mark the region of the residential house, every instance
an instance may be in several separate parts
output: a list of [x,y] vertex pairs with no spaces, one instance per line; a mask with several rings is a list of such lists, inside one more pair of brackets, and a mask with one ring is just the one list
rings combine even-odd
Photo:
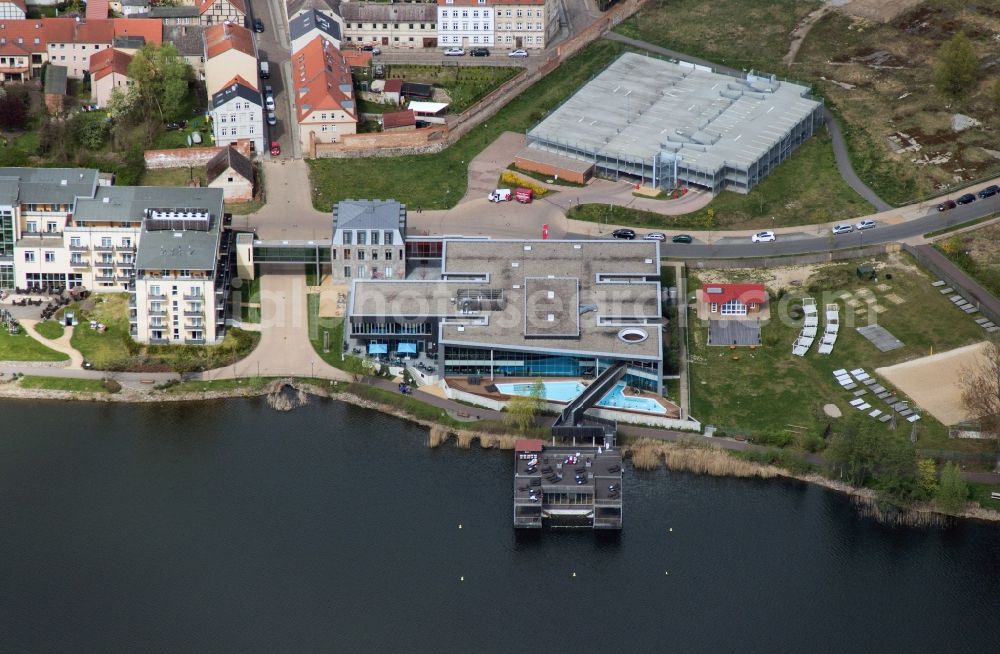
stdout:
[[438,44],[442,47],[461,47],[492,46],[494,42],[494,1],[488,0],[438,0],[437,10]]
[[[398,105],[401,103],[402,95],[403,80],[398,78],[393,78],[384,81],[381,85],[383,102]],[[373,91],[378,89],[377,84],[382,80],[376,80],[372,82]]]
[[206,25],[221,24],[227,21],[239,25],[244,25],[247,12],[245,0],[195,0],[195,5],[198,9],[201,24]]
[[751,316],[763,318],[761,314],[767,310],[768,296],[765,286],[759,283],[705,283],[698,292],[698,313],[699,317],[715,320],[722,318],[737,318]]
[[[5,81],[24,81],[40,77],[43,65],[47,60],[46,36],[42,20],[12,20],[0,21],[0,77]],[[61,63],[55,60],[51,63]]]
[[349,2],[341,5],[340,12],[344,22],[345,41],[357,45],[378,45],[384,48],[432,48],[438,45],[437,17],[438,11],[434,3],[400,4],[393,4],[374,2]]
[[21,45],[14,43],[3,43],[0,47],[0,77],[3,81],[20,82],[28,80],[32,77],[32,67],[33,53]]
[[295,53],[315,38],[319,37],[324,39],[337,48],[341,48],[342,28],[339,17],[334,18],[318,10],[309,10],[301,13],[289,20],[289,30],[291,41],[291,52]]
[[25,0],[2,0],[0,3],[0,19],[8,20],[9,19],[26,19],[26,5]]
[[233,147],[226,147],[209,161],[206,166],[207,187],[212,188],[222,188],[226,202],[246,202],[252,200],[254,196],[254,170],[252,162]]
[[46,73],[43,92],[44,100],[47,109],[50,114],[57,115],[62,114],[67,93],[67,71],[65,66],[49,66]]
[[92,97],[95,104],[100,108],[106,107],[111,97],[113,90],[117,89],[124,94],[133,83],[128,74],[128,68],[133,56],[115,49],[106,49],[92,55],[90,64]]
[[237,144],[241,141],[250,141],[253,151],[263,152],[265,134],[263,117],[264,111],[261,94],[256,85],[237,75],[227,82],[223,88],[212,94],[210,111],[214,139],[217,145]]
[[113,47],[117,39],[125,39],[122,43],[131,50],[149,42],[158,45],[162,42],[162,27],[159,21],[148,19],[112,19],[79,21],[69,18],[52,18],[39,21],[42,25],[40,31],[45,35],[45,43],[49,63],[67,66],[70,79],[82,79],[89,71],[91,55],[98,51]]
[[133,339],[144,343],[211,344],[221,342],[224,334],[233,258],[232,231],[222,228],[224,192],[217,188],[162,188],[145,203],[135,262],[135,280],[132,289],[130,328]]
[[203,80],[205,75],[204,45],[203,41],[205,27],[199,24],[163,24],[164,41],[172,43],[177,50],[179,56],[183,58],[191,67],[197,79]]
[[301,13],[317,10],[331,17],[336,17],[340,16],[341,0],[286,0],[286,15],[289,21],[293,19]]
[[206,91],[209,97],[229,85],[230,80],[239,76],[245,80],[258,80],[258,66],[256,46],[251,31],[241,26],[231,23],[208,25],[203,32],[204,46]]
[[557,0],[437,0],[438,39],[441,47],[459,47],[494,46],[512,49],[520,48],[539,49],[544,48],[559,30]]
[[148,17],[161,20],[164,26],[173,25],[181,25],[202,26],[200,13],[197,6],[189,5],[167,6],[159,5],[150,8]]
[[405,241],[406,227],[406,206],[394,200],[351,200],[339,201],[333,210],[332,273],[334,280],[343,281],[355,278],[366,279],[404,279],[406,275]]
[[86,4],[86,13],[85,15],[87,20],[107,19],[109,16],[109,0],[88,0]]
[[337,142],[342,135],[356,133],[357,109],[354,97],[351,70],[337,48],[318,35],[315,39],[293,54],[291,63],[295,102],[301,147],[310,153],[314,152],[313,144]]
[[125,18],[134,17],[150,17],[146,15],[151,11],[151,4],[150,0],[120,0],[117,2],[112,2],[110,6],[112,10],[122,14]]
[[555,0],[490,0],[494,6],[495,42],[496,47],[513,48],[542,49],[559,31],[558,13]]
[[384,132],[412,131],[416,129],[416,119],[413,110],[403,110],[405,111],[387,112],[382,114],[382,128]]

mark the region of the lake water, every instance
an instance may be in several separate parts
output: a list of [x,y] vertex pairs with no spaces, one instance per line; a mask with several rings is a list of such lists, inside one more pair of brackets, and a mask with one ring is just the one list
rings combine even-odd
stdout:
[[580,530],[545,531],[537,538],[519,538],[511,528],[511,453],[424,447],[425,430],[383,415],[328,400],[285,414],[269,411],[260,400],[233,400],[199,404],[115,406],[81,403],[0,401],[0,649],[4,652],[518,652],[665,651],[694,652],[994,652],[1000,649],[1000,528],[966,522],[944,530],[889,529],[856,517],[845,498],[801,483],[707,478],[663,471],[637,474],[628,466],[625,477],[625,530],[615,539]]

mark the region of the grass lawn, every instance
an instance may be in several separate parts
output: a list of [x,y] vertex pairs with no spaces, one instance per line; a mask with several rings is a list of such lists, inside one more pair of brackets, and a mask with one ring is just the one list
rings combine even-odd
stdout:
[[[129,336],[128,309],[128,294],[101,294],[94,308],[88,311],[80,311],[77,305],[71,305],[66,309],[79,311],[80,324],[74,331],[71,343],[96,369],[112,370],[161,371],[177,371],[181,372],[225,366],[237,361],[250,353],[259,341],[260,334],[232,328],[227,331],[222,343],[218,345],[144,345],[136,342]],[[88,320],[96,320],[108,327],[104,333],[88,328]]]
[[21,388],[33,389],[58,390],[80,392],[107,392],[103,380],[66,378],[26,375],[19,381]]
[[719,0],[709,3],[698,0],[673,0],[651,3],[614,29],[620,34],[739,69],[748,68],[762,68],[769,72],[775,72],[789,47],[789,34],[798,23],[822,3],[812,0]]
[[505,131],[521,132],[537,123],[585,82],[602,70],[625,49],[621,44],[600,40],[590,45],[509,103],[494,116],[440,153],[387,158],[343,159],[327,159],[309,160],[314,206],[320,211],[330,211],[336,201],[351,197],[392,197],[412,208],[440,209],[453,207],[467,190],[467,163]]
[[357,100],[358,106],[358,112],[366,114],[380,114],[388,112],[398,111],[399,107],[394,104],[384,104],[370,101],[358,98]]
[[[864,367],[871,375],[875,368],[939,352],[982,340],[981,329],[971,321],[957,315],[951,304],[930,285],[930,280],[908,256],[899,254],[888,260],[885,271],[894,273],[887,292],[878,291],[871,282],[859,282],[854,273],[858,261],[822,266],[801,288],[794,288],[787,299],[777,301],[772,290],[772,319],[762,327],[763,348],[727,348],[706,345],[707,325],[692,314],[690,339],[691,351],[692,414],[704,423],[713,424],[726,431],[753,434],[768,432],[822,434],[827,425],[859,413],[847,403],[853,397],[838,386],[832,374],[834,369]],[[881,354],[853,328],[868,324],[867,316],[859,317],[839,299],[842,326],[832,355],[819,356],[814,345],[804,358],[791,356],[791,348],[802,323],[774,318],[787,313],[788,299],[813,296],[820,307],[844,291],[854,292],[863,287],[869,288],[888,310],[878,315],[878,322],[904,343],[902,348]],[[978,451],[984,446],[970,441],[949,441],[945,427],[926,413],[919,424],[918,448]],[[845,417],[836,420],[825,416],[822,407],[829,402],[838,405]],[[883,298],[888,292],[906,299],[904,304],[896,305]],[[700,287],[699,275],[689,272],[690,288]],[[721,271],[699,274],[716,280],[725,278]],[[750,271],[731,271],[733,280]],[[872,406],[880,408],[877,398]]]
[[163,389],[166,393],[179,394],[193,392],[201,392],[224,391],[235,389],[243,389],[255,391],[260,389],[273,379],[269,377],[253,377],[249,378],[212,380],[194,380],[173,384]]
[[953,225],[926,233],[923,236],[928,239],[937,237],[961,229],[969,228],[982,223],[996,219],[1000,214],[992,214],[984,216],[964,222]]
[[[201,133],[202,143],[190,147],[203,147],[212,145],[212,131],[203,113],[187,119],[187,125],[184,129],[168,131],[164,128],[155,140],[153,149],[172,149],[189,147],[187,140],[188,135],[196,131]],[[185,112],[186,117],[192,114]]]
[[649,228],[674,229],[751,229],[793,226],[849,219],[874,212],[874,208],[845,183],[837,170],[829,136],[822,130],[805,143],[759,185],[746,195],[725,191],[708,205],[715,210],[714,220],[709,224],[706,209],[673,217],[615,205],[611,210],[604,204],[579,205],[570,209],[568,216],[573,219]]
[[196,166],[191,168],[187,167],[152,169],[147,168],[143,174],[140,184],[144,186],[163,186],[180,187],[187,186],[193,179],[198,178],[205,180],[206,173],[204,166]]
[[[308,294],[307,300],[308,304],[308,321],[310,341],[316,353],[331,366],[341,369],[349,369],[348,361],[341,358],[341,352],[343,341],[343,318],[320,318],[318,315],[320,300],[319,294]],[[324,352],[323,350],[325,333],[329,334],[330,352]],[[349,360],[357,357],[348,357]]]
[[35,325],[35,330],[43,337],[54,340],[60,338],[64,333],[65,329],[61,322],[53,320],[48,320],[46,321],[40,322]]
[[[242,321],[256,324],[260,323],[261,317],[261,311],[259,305],[260,301],[260,277],[258,276],[251,280],[245,280],[243,286],[237,290],[240,303],[240,316]],[[233,301],[236,302],[237,294],[235,291],[233,297]],[[259,306],[246,306],[247,304],[255,304]]]
[[969,275],[975,279],[994,295],[1000,298],[1000,257],[997,250],[997,244],[1000,240],[1000,225],[994,224],[956,235],[934,244],[938,250]]
[[16,167],[29,165],[29,157],[38,155],[40,141],[40,135],[37,128],[33,128],[28,131],[18,134],[10,139],[5,139],[4,145],[0,150],[0,165]]
[[11,335],[6,328],[0,328],[0,361],[46,361],[51,362],[68,360],[69,356],[49,348],[27,335],[23,329],[16,335]]
[[522,69],[514,67],[466,66],[409,65],[388,65],[385,78],[398,78],[408,82],[428,84],[444,89],[451,99],[448,111],[454,114],[461,113],[502,84],[516,75]]

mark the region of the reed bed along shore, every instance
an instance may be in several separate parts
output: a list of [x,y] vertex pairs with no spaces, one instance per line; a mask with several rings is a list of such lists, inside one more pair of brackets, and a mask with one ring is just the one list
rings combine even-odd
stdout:
[[663,464],[670,470],[717,476],[773,478],[780,476],[788,476],[786,472],[774,466],[761,464],[734,458],[723,450],[705,445],[688,442],[669,442],[646,439],[642,439],[624,447],[623,454],[631,458],[633,466],[639,470],[656,470]]
[[445,443],[454,436],[457,448],[469,449],[474,440],[478,440],[481,449],[490,449],[513,450],[518,437],[513,435],[501,435],[464,430],[452,430],[439,425],[433,425],[430,429],[427,441],[428,447],[435,448]]

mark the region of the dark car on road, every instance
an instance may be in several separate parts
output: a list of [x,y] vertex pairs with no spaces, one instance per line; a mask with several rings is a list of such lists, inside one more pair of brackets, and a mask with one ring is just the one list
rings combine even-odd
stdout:
[[470,50],[470,56],[475,57],[487,57],[491,55],[489,49],[480,47],[481,48],[474,48]]
[[617,229],[612,232],[612,237],[617,239],[634,240],[636,236],[635,230],[629,229]]
[[678,234],[673,237],[672,240],[673,243],[684,244],[689,244],[693,242],[693,238],[689,235],[685,234]]
[[941,212],[953,209],[957,206],[955,201],[951,200],[947,200],[937,206],[937,211]]
[[957,204],[962,205],[970,204],[976,200],[976,198],[972,193],[967,193],[958,198]]
[[265,30],[263,22],[260,18],[255,18],[253,21],[253,31],[259,33],[263,33]]
[[992,185],[979,191],[978,197],[983,199],[997,195],[1000,191],[1000,186]]

